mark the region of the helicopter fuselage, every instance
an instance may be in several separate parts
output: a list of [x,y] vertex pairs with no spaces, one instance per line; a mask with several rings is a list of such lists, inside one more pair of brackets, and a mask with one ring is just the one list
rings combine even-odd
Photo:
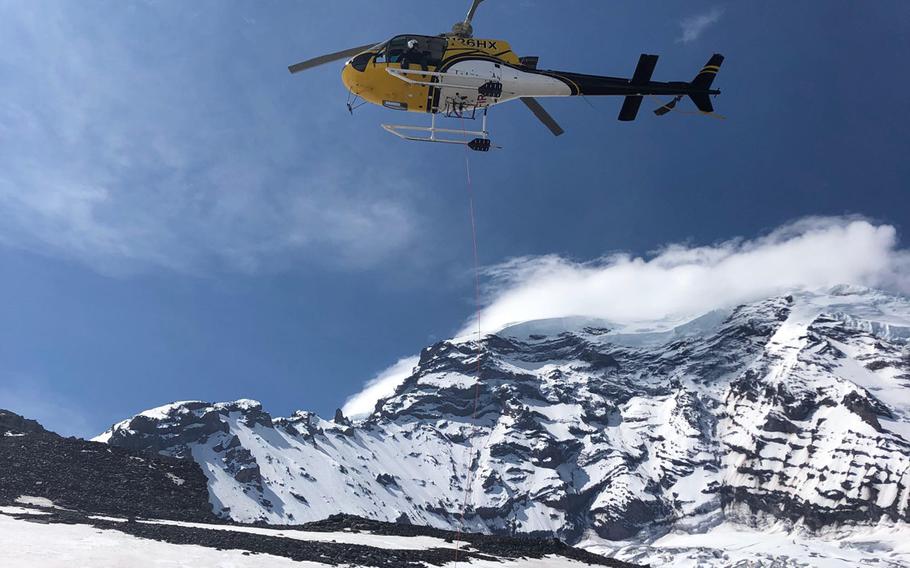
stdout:
[[[645,80],[579,74],[567,72],[537,70],[535,58],[522,60],[505,40],[433,36],[401,35],[356,55],[347,62],[342,73],[342,81],[352,93],[368,102],[391,109],[427,113],[457,113],[473,109],[481,109],[519,98],[614,95],[623,96],[712,94],[720,93],[709,88],[700,89],[688,82],[650,82],[650,71]],[[408,49],[408,41],[418,41],[417,49]],[[701,72],[716,73],[716,69],[706,67]]]
[[[346,63],[342,73],[342,81],[352,93],[371,103],[389,108],[414,112],[433,113],[461,107],[484,108],[506,100],[506,92],[500,98],[480,95],[476,88],[487,82],[501,80],[503,68],[509,66],[520,67],[522,63],[504,40],[407,35],[399,36],[354,57]],[[419,42],[420,57],[408,57],[407,42],[413,38]],[[553,84],[550,89],[560,90],[561,85]],[[458,83],[464,83],[465,88],[459,88]]]

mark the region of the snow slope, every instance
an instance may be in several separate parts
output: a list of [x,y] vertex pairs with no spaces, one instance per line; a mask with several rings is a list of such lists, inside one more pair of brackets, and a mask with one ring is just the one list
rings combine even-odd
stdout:
[[795,532],[784,526],[771,526],[759,533],[751,528],[728,522],[701,533],[670,533],[646,545],[639,543],[606,543],[596,538],[581,543],[582,547],[597,553],[632,562],[647,562],[654,568],[700,568],[706,566],[727,566],[738,567],[771,566],[778,568],[810,567],[815,568],[854,568],[864,566],[884,568],[905,568],[910,566],[910,526],[885,524],[859,530],[839,531],[824,535],[808,535]]
[[[271,554],[251,553],[238,545],[236,550],[188,544],[174,544],[72,521],[52,523],[43,522],[47,511],[18,507],[0,507],[0,566],[39,568],[69,568],[73,566],[90,566],[94,568],[120,568],[124,566],[147,568],[210,568],[318,568],[337,565],[337,558],[321,562],[298,560]],[[504,568],[535,567],[574,568],[588,565],[576,560],[554,555],[538,558],[495,558],[486,553],[479,558],[456,553],[455,545],[442,539],[420,536],[409,537],[371,534],[367,532],[313,532],[168,521],[138,521],[148,525],[177,526],[240,534],[259,534],[273,539],[353,545],[371,547],[378,552],[393,550],[441,550],[446,558],[450,549],[453,562],[442,565]],[[127,518],[87,517],[92,519],[127,524]],[[33,522],[21,515],[37,516],[42,522]],[[463,541],[460,550],[471,549]],[[430,565],[426,563],[412,564],[408,566]]]
[[[112,444],[196,459],[205,471],[215,511],[237,520],[295,524],[343,512],[389,521],[402,520],[444,528],[460,526],[466,484],[470,481],[464,526],[470,530],[554,533],[573,541],[591,536],[614,542],[660,543],[669,531],[706,536],[717,526],[794,529],[820,534],[833,528],[861,532],[879,522],[906,523],[910,518],[910,306],[907,299],[853,286],[773,298],[664,328],[612,329],[609,323],[573,319],[519,324],[478,341],[462,338],[425,348],[413,373],[365,419],[352,424],[341,415],[329,422],[307,412],[275,420],[253,401],[213,404],[198,402],[170,405],[117,424],[101,437]],[[475,387],[479,391],[477,421],[473,420]]]
[[165,568],[195,568],[203,566],[217,568],[325,568],[325,564],[301,562],[270,555],[244,555],[242,551],[220,551],[193,545],[175,545],[137,538],[117,531],[97,529],[88,525],[40,524],[13,518],[0,513],[0,565],[12,567],[47,568],[71,568],[75,566],[90,566],[94,568],[121,568],[127,566]]

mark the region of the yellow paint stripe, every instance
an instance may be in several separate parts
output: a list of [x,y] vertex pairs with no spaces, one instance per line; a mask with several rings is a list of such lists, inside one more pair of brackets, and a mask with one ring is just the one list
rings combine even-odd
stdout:
[[713,65],[709,66],[705,66],[702,71],[711,70],[718,71],[720,68],[721,67],[716,65]]

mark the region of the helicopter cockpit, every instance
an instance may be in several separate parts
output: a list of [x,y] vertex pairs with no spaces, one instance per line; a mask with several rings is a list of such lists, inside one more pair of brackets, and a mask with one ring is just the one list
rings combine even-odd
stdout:
[[364,71],[369,63],[379,64],[400,63],[409,51],[408,43],[412,40],[417,40],[415,51],[417,52],[416,61],[413,55],[407,63],[434,68],[440,66],[449,42],[445,37],[414,35],[398,35],[388,41],[375,47],[368,52],[362,53],[353,58],[350,65],[357,71]]
[[447,38],[435,36],[401,35],[393,38],[385,45],[383,50],[377,57],[377,63],[399,63],[404,55],[409,51],[408,43],[412,40],[417,41],[416,50],[422,59],[421,63],[429,66],[436,67],[440,65],[444,56],[448,43]]

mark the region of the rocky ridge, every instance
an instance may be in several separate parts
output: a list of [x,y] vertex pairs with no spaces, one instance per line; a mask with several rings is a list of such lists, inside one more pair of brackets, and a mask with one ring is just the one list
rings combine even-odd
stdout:
[[[151,410],[118,424],[100,438],[111,445],[193,459],[203,467],[215,511],[228,519],[286,524],[312,521],[343,512],[376,519],[451,528],[460,526],[465,483],[471,480],[469,506],[463,521],[467,529],[499,533],[555,534],[571,541],[592,533],[606,540],[645,538],[671,530],[699,531],[730,519],[758,526],[769,521],[783,521],[811,529],[886,521],[907,523],[910,494],[910,305],[905,299],[866,289],[840,287],[823,293],[798,293],[738,307],[688,333],[621,334],[606,325],[527,334],[520,326],[475,340],[446,340],[424,350],[413,373],[365,419],[352,422],[340,415],[330,422],[307,412],[275,420],[255,401],[215,404],[188,401]],[[472,420],[475,387],[479,388],[477,420]]]
[[[387,523],[346,515],[336,515],[317,522],[291,526],[270,526],[268,531],[256,531],[257,527],[230,522],[213,514],[205,477],[195,461],[160,455],[153,452],[139,452],[75,438],[64,438],[43,428],[39,423],[0,409],[0,517],[44,525],[88,525],[100,531],[114,531],[158,542],[281,557],[328,566],[363,566],[385,568],[441,566],[455,559],[455,542],[464,543],[457,557],[467,566],[474,561],[519,561],[523,559],[559,558],[566,565],[589,565],[622,568],[637,568],[641,565],[624,562],[571,547],[556,539],[519,538],[452,532],[401,523]],[[406,537],[393,542],[406,544],[401,548],[374,545],[376,536]],[[410,540],[433,536],[436,545],[409,545]],[[241,401],[227,408],[252,410]],[[352,542],[334,542],[336,535],[347,535]],[[311,538],[317,533],[331,533],[332,539]],[[41,556],[52,557],[53,542]],[[101,562],[105,553],[98,551],[94,559]],[[364,544],[357,543],[359,534],[365,535]],[[0,549],[0,565],[5,553]]]
[[13,503],[23,495],[53,502],[64,508],[101,514],[146,517],[187,521],[211,521],[214,517],[208,497],[207,480],[195,462],[162,455],[141,453],[75,438],[65,438],[46,430],[39,424],[9,411],[0,410],[0,505]]

